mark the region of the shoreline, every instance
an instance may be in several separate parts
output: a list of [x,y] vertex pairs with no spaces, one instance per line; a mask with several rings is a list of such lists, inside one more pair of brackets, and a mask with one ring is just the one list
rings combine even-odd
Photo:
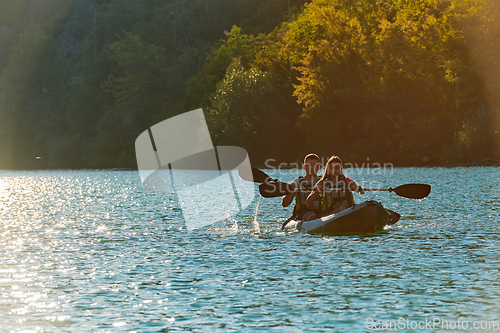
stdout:
[[[500,160],[488,158],[486,158],[478,162],[459,163],[451,164],[442,164],[420,165],[393,165],[392,168],[444,168],[467,167],[500,167]],[[138,168],[26,168],[24,169],[0,169],[0,172],[5,171],[86,171],[84,170],[93,171],[138,171]],[[293,165],[293,167],[281,167],[278,169],[288,170],[295,169],[298,162],[287,163],[283,162],[282,163],[288,166]],[[255,163],[251,165],[258,169],[271,170],[273,169],[268,167],[264,164]],[[178,169],[181,170],[203,170],[201,169]],[[364,167],[362,164],[360,168]],[[377,164],[376,162],[372,164]]]
[[[391,164],[395,168],[432,168],[439,167],[443,168],[464,167],[500,167],[500,159],[485,158],[478,162],[469,162],[448,164],[444,163],[437,164],[417,165],[407,165],[401,164],[402,165],[397,165]],[[251,165],[259,169],[269,169],[266,165],[257,163],[256,163]],[[373,162],[368,165],[379,164],[383,169],[384,163]],[[297,165],[298,162],[287,163],[283,162],[283,164],[292,165]],[[279,169],[292,169],[295,167],[283,167]],[[360,165],[363,167],[363,164]]]

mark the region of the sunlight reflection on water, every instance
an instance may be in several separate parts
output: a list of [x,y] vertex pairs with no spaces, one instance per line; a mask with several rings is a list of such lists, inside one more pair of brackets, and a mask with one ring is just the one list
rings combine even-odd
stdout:
[[[319,328],[343,331],[365,331],[366,318],[388,319],[437,317],[472,320],[499,320],[500,298],[499,168],[405,168],[394,170],[394,174],[375,176],[382,186],[394,186],[411,182],[429,183],[434,187],[428,199],[413,201],[385,193],[356,196],[357,201],[375,199],[403,215],[400,222],[378,235],[332,237],[280,232],[279,228],[292,210],[279,207],[280,198],[260,200],[256,217],[257,200],[248,208],[226,222],[212,225],[203,230],[187,232],[174,196],[148,193],[140,187],[137,172],[119,171],[64,171],[0,172],[0,331],[96,331],[131,330],[144,331],[175,330],[311,330]],[[372,181],[374,176],[351,174],[354,179]],[[297,175],[286,173],[281,179],[288,182]]]

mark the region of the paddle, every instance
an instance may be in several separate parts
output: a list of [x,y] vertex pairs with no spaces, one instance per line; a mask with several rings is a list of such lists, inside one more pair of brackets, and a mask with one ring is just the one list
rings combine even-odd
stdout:
[[[362,189],[365,191],[384,191],[393,192],[398,195],[402,197],[413,199],[422,199],[428,196],[431,190],[431,186],[426,184],[405,184],[395,188],[383,189]],[[278,181],[273,182],[265,182],[259,186],[259,190],[262,196],[266,198],[278,197],[286,195],[295,191],[295,189],[288,184],[283,183]]]
[[260,170],[256,168],[252,167],[248,168],[247,166],[241,166],[238,170],[238,171],[240,178],[246,181],[259,183],[263,183],[272,178],[267,175],[267,174]]
[[[259,191],[262,196],[266,198],[278,197],[290,194],[296,190],[290,184],[284,183],[272,178],[262,171],[253,167],[250,168],[247,167],[238,169],[240,177],[244,180],[260,183]],[[431,190],[431,186],[427,184],[405,184],[395,188],[381,189],[362,189],[365,191],[384,191],[393,192],[402,197],[413,199],[422,199],[428,196]]]
[[426,184],[406,184],[397,187],[393,189],[394,188],[384,189],[364,189],[364,191],[384,191],[393,192],[402,197],[413,199],[422,199],[428,196],[431,190],[431,186]]
[[284,230],[285,226],[291,221],[295,218],[295,215],[292,216],[285,221],[282,225],[281,230]]
[[262,183],[259,187],[259,191],[264,198],[278,197],[286,195],[295,191],[295,189],[289,184],[281,182],[276,179],[273,179],[268,175],[262,171],[256,168],[244,166],[239,168],[238,172],[241,179],[251,182]]
[[277,180],[270,180],[265,182],[259,186],[259,191],[261,195],[265,198],[270,198],[283,196],[295,192],[296,190],[292,185],[287,183],[281,182]]

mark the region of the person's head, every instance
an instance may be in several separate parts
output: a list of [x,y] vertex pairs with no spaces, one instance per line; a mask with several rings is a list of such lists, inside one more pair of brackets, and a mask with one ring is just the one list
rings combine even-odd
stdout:
[[341,160],[338,156],[331,156],[327,162],[325,166],[324,173],[322,178],[323,180],[325,179],[332,178],[343,175],[343,164]]
[[311,154],[306,155],[304,159],[303,166],[306,171],[306,174],[316,174],[319,169],[321,168],[319,156],[313,153],[309,153]]

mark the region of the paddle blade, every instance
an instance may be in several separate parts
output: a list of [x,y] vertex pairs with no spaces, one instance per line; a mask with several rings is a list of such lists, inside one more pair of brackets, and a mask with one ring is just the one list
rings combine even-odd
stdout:
[[391,190],[400,196],[412,199],[422,199],[428,196],[431,190],[431,186],[426,184],[406,184],[397,187]]
[[275,181],[271,182],[265,182],[259,186],[259,191],[261,195],[265,198],[279,197],[282,196],[286,195],[295,191],[294,187],[290,184],[284,183],[279,181],[273,182]]
[[238,173],[241,179],[245,180],[246,181],[259,183],[263,183],[271,179],[270,178],[270,177],[262,171],[258,169],[251,167],[242,164],[238,169]]

